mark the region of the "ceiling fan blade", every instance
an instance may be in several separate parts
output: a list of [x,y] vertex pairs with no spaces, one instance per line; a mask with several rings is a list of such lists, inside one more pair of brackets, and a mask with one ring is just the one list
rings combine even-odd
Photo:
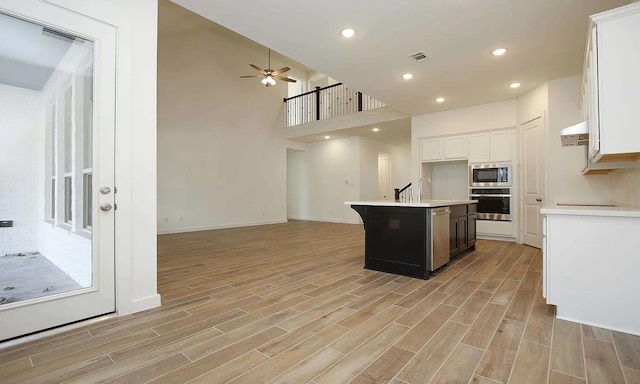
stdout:
[[247,75],[243,76],[240,76],[240,78],[248,78],[263,77],[263,75]]
[[249,64],[250,66],[258,71],[263,72],[265,72],[265,70],[253,64]]
[[276,79],[289,82],[295,83],[298,81],[293,79],[292,79],[285,76],[276,75],[272,75],[273,78]]
[[290,68],[288,67],[283,67],[281,68],[273,71],[271,72],[275,75],[279,74],[284,73],[290,70]]

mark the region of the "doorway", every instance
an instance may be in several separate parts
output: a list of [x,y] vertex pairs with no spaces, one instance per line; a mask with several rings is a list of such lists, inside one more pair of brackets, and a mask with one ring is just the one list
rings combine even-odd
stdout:
[[391,192],[391,177],[390,156],[385,153],[378,153],[378,200],[390,200],[393,195]]
[[0,32],[4,38],[0,45],[0,110],[3,120],[0,124],[0,135],[4,138],[0,144],[0,179],[6,188],[0,188],[0,306],[0,336],[2,341],[115,311],[114,237],[115,229],[114,147],[115,131],[115,62],[116,32],[114,27],[45,2],[14,3],[0,6]]
[[523,171],[522,178],[522,213],[523,217],[522,234],[522,239],[523,243],[537,248],[542,248],[542,219],[540,211],[544,197],[545,185],[544,143],[545,121],[545,117],[539,117],[521,125],[521,135],[522,139],[521,144],[522,167]]

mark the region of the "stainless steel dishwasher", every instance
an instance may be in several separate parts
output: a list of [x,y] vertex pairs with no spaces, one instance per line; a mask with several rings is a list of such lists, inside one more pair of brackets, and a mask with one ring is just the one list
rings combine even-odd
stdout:
[[429,228],[430,227],[431,252],[430,263],[430,271],[433,271],[442,266],[450,261],[450,244],[449,240],[450,235],[449,230],[450,226],[449,225],[450,211],[449,207],[438,207],[438,208],[431,209]]

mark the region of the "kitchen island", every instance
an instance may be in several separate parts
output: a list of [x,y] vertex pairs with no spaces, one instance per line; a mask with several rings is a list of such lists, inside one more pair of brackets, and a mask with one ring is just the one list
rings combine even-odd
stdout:
[[365,268],[380,271],[424,279],[428,278],[430,272],[445,264],[452,257],[466,250],[475,248],[475,226],[477,201],[469,200],[423,200],[419,202],[381,201],[346,201],[345,205],[350,205],[362,218],[365,230]]

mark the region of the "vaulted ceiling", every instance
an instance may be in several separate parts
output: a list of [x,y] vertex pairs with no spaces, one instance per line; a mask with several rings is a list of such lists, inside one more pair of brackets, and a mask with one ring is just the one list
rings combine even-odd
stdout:
[[[548,80],[579,74],[581,70],[587,33],[589,15],[627,4],[627,0],[409,0],[398,1],[376,0],[307,2],[296,0],[272,0],[257,3],[251,0],[172,0],[178,4],[307,66],[359,89],[407,115],[417,115],[516,98]],[[348,27],[355,29],[356,35],[349,39],[342,37],[339,31]],[[429,57],[417,62],[408,56],[421,51]],[[497,48],[507,48],[506,54],[498,57],[490,53]],[[402,80],[403,73],[413,73],[413,80]],[[514,81],[522,85],[515,90],[508,86]],[[445,97],[445,103],[435,103],[436,97]],[[239,62],[238,76],[245,69]]]

